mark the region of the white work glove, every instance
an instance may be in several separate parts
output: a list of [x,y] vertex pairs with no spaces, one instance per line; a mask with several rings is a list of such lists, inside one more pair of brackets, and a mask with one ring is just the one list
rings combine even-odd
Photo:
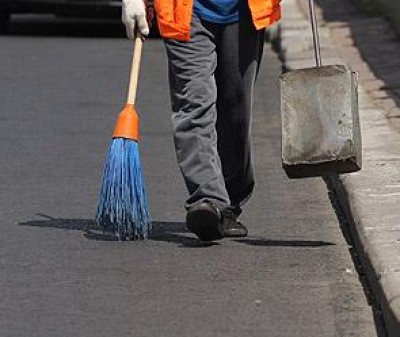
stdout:
[[134,39],[136,26],[138,31],[144,36],[147,36],[149,33],[149,26],[147,20],[146,9],[145,4],[143,0],[122,0],[122,21],[125,25],[128,38]]

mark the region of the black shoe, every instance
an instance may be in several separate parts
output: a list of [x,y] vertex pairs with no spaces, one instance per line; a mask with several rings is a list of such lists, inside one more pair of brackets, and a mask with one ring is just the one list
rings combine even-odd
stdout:
[[245,237],[248,235],[248,231],[246,227],[240,222],[237,220],[238,216],[238,215],[233,212],[232,210],[226,209],[222,211],[222,221],[220,227],[220,231],[223,237]]
[[186,224],[188,229],[192,232],[197,235],[200,240],[205,241],[210,241],[222,239],[222,235],[220,229],[221,219],[222,219],[220,210],[210,202],[206,201],[198,203],[192,206],[187,213],[186,220]]

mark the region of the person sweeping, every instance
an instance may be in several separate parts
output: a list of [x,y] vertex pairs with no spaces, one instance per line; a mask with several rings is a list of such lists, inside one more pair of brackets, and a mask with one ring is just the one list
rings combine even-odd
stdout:
[[[254,87],[263,50],[265,28],[280,19],[280,0],[153,0],[159,29],[164,41],[168,59],[169,81],[172,111],[172,122],[177,160],[190,196],[186,201],[186,225],[200,240],[209,241],[221,239],[225,237],[245,237],[249,231],[238,219],[243,206],[250,197],[255,184],[253,166],[251,156],[251,139],[250,128]],[[149,33],[149,26],[146,17],[146,4],[141,0],[123,0],[122,19],[126,27],[128,38],[134,38],[136,29],[146,37]]]

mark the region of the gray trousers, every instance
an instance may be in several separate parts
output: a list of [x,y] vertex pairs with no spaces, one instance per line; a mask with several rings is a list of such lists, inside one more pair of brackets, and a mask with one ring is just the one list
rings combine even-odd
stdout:
[[224,25],[201,21],[197,16],[192,17],[191,36],[189,43],[167,39],[165,43],[168,58],[171,101],[173,114],[172,121],[177,159],[190,196],[186,203],[186,208],[200,201],[209,200],[222,209],[229,208],[240,214],[241,207],[251,195],[254,187],[254,173],[251,158],[251,142],[250,135],[252,100],[255,82],[262,54],[264,30],[258,31],[253,27],[249,13],[241,16],[240,22]]

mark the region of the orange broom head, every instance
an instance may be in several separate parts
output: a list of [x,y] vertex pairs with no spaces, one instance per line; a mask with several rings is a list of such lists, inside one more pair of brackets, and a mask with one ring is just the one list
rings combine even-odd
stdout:
[[139,137],[139,119],[136,110],[134,106],[130,104],[126,104],[124,108],[120,113],[117,119],[112,138],[124,138],[133,140],[138,141]]

